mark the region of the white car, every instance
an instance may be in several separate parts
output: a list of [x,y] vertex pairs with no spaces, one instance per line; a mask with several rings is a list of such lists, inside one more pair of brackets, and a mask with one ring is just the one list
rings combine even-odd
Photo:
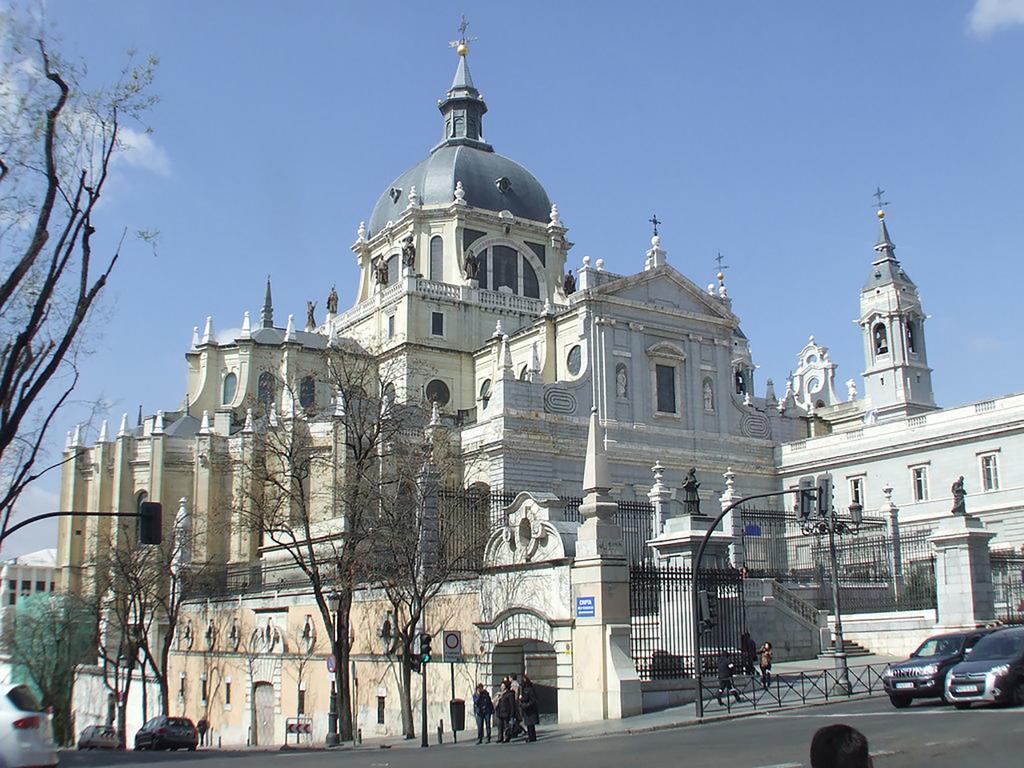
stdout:
[[52,716],[41,707],[32,691],[24,685],[7,685],[0,688],[0,765],[4,768],[52,767],[58,765],[58,751],[52,735]]

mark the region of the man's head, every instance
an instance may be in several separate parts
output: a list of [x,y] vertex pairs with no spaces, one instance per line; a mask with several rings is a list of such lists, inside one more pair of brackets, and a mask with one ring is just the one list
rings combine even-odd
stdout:
[[868,751],[868,742],[865,736],[850,726],[842,724],[837,724],[822,727],[815,733],[811,743],[810,752],[811,768],[872,768],[873,764]]

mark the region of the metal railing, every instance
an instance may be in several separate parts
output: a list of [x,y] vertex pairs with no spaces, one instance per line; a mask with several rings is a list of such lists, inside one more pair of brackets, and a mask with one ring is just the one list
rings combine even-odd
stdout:
[[888,665],[882,662],[848,666],[848,675],[850,686],[848,692],[843,690],[843,678],[837,669],[785,672],[771,675],[767,686],[763,685],[759,675],[735,677],[733,683],[738,699],[729,691],[720,694],[718,677],[704,677],[704,716],[737,711],[777,708],[788,705],[805,704],[812,701],[829,701],[846,699],[856,695],[884,695],[883,676]]

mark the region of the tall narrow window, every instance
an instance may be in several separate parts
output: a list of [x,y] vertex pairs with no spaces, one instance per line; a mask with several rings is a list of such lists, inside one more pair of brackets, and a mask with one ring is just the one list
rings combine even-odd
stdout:
[[377,725],[384,725],[385,719],[385,708],[386,698],[383,696],[377,696]]
[[306,690],[304,685],[300,684],[297,693],[297,715],[305,715]]
[[519,293],[518,254],[515,250],[507,246],[497,245],[492,248],[493,276],[493,289],[497,290],[502,287],[507,287],[514,293]]
[[745,394],[747,390],[746,379],[743,369],[737,368],[734,375],[735,385],[735,392],[739,395]]
[[433,281],[443,281],[444,277],[443,270],[444,243],[441,236],[433,236],[430,241],[429,279]]
[[993,453],[980,456],[981,465],[982,481],[983,491],[989,491],[998,490],[999,486],[999,478],[997,458],[997,454]]
[[522,262],[523,270],[523,295],[530,298],[540,298],[539,282],[535,271],[532,265],[524,258]]
[[906,336],[908,353],[917,353],[916,344],[916,330],[914,320],[908,320],[906,324]]
[[400,266],[399,254],[395,254],[388,258],[386,263],[388,272],[388,285],[394,284],[399,280]]
[[234,399],[237,389],[237,375],[232,372],[226,375],[223,381],[222,404],[229,405]]
[[914,500],[917,502],[926,501],[928,498],[928,482],[927,467],[922,466],[912,468],[912,480]]
[[433,336],[444,336],[444,314],[441,312],[431,312],[431,332]]
[[208,697],[208,682],[207,678],[204,674],[201,678],[201,701],[205,703]]
[[229,707],[231,704],[231,682],[230,678],[225,681],[225,705]]
[[850,503],[864,505],[864,478],[860,477],[850,478],[849,484],[850,490]]
[[656,364],[656,404],[658,412],[675,414],[677,410],[676,399],[675,366]]
[[308,409],[312,408],[315,402],[316,387],[314,378],[311,376],[306,376],[301,380],[299,390],[299,398],[300,404],[303,408]]
[[393,338],[395,334],[395,315],[393,314],[388,316],[387,321],[387,334],[388,338]]
[[873,326],[873,333],[874,349],[876,355],[887,354],[889,350],[886,326],[880,322]]
[[259,375],[257,396],[259,404],[264,410],[268,410],[274,401],[275,395],[275,382],[273,374],[268,371],[265,371]]

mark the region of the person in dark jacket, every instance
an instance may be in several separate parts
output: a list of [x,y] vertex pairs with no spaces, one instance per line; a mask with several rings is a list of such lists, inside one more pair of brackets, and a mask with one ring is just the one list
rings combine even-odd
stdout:
[[741,636],[740,643],[742,651],[743,663],[743,673],[752,676],[755,674],[755,662],[757,658],[757,645],[751,637],[749,632],[744,631]]
[[728,652],[723,651],[719,659],[718,668],[719,687],[717,693],[717,700],[720,705],[724,705],[723,699],[723,695],[735,695],[736,701],[740,701],[740,695],[733,682],[733,677],[735,673],[735,665],[731,659]]
[[515,698],[507,682],[502,681],[501,687],[495,707],[495,711],[498,721],[498,743],[506,743],[510,741],[510,725],[514,718],[516,706],[515,702]]
[[525,673],[520,684],[519,702],[522,720],[527,732],[526,742],[536,742],[536,726],[539,721],[538,707],[536,693],[533,683]]
[[476,744],[481,744],[486,730],[486,739],[489,744],[491,740],[491,721],[494,710],[494,705],[488,692],[484,687],[482,683],[478,683],[476,690],[473,696],[473,709],[476,719],[478,736]]

